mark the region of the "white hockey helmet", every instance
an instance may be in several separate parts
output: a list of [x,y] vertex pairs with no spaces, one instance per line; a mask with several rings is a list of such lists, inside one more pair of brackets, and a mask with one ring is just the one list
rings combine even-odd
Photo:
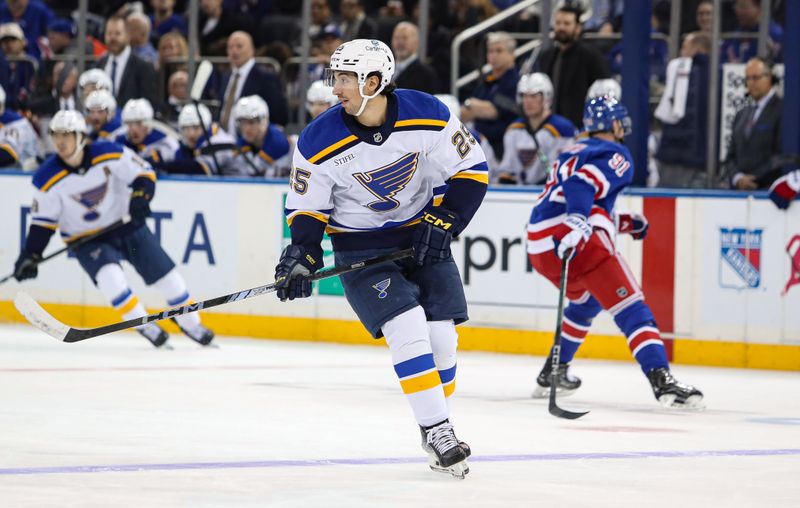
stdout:
[[[200,127],[205,126],[206,129],[210,129],[212,118],[210,111],[204,104],[198,104],[196,108],[194,104],[187,104],[182,107],[179,114],[178,121],[179,128],[190,127]],[[200,113],[198,116],[198,108]]]
[[333,93],[333,88],[327,85],[321,80],[317,80],[312,83],[307,90],[306,97],[306,106],[307,110],[310,110],[312,104],[318,102],[326,102],[331,106],[332,106],[338,103],[338,99]]
[[[331,56],[330,65],[325,74],[325,81],[328,86],[333,86],[335,71],[356,73],[360,95],[364,99],[359,110],[355,116],[360,115],[366,106],[368,100],[377,97],[381,92],[392,80],[395,69],[395,59],[389,47],[384,43],[375,39],[355,39],[339,46]],[[370,73],[379,73],[381,80],[380,85],[373,95],[365,96],[363,88]]]
[[48,128],[50,134],[57,132],[66,133],[74,132],[75,133],[86,134],[88,130],[86,122],[82,114],[75,110],[58,110],[50,121]]
[[606,79],[599,79],[594,81],[587,91],[586,100],[587,101],[594,98],[605,97],[611,97],[620,100],[621,98],[621,88],[619,83],[613,79],[608,78]]
[[149,101],[143,97],[139,99],[132,99],[127,102],[123,108],[121,115],[123,123],[134,122],[148,122],[154,119],[154,111]]
[[95,85],[96,88],[111,91],[112,87],[112,83],[110,78],[103,69],[95,68],[84,71],[79,78],[79,85],[80,89],[83,89],[90,84]]
[[552,105],[553,93],[553,86],[549,77],[543,73],[530,73],[522,76],[519,80],[517,87],[517,94],[518,102],[521,102],[523,95],[542,93],[545,104],[549,107]]
[[456,119],[460,119],[461,110],[461,106],[457,98],[450,94],[436,94],[435,97],[441,101],[447,107],[453,117],[454,115]]
[[99,89],[90,93],[86,99],[85,106],[87,111],[95,109],[105,110],[110,114],[115,114],[117,106],[116,100],[110,92],[103,89]]
[[233,110],[234,118],[237,121],[244,119],[269,119],[269,109],[267,104],[259,95],[250,95],[252,96],[241,97],[236,103]]

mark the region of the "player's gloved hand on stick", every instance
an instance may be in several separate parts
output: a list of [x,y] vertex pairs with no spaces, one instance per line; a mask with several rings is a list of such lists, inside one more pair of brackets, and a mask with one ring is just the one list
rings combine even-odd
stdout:
[[275,280],[278,298],[282,301],[310,297],[312,292],[312,282],[306,277],[315,272],[320,266],[319,261],[309,254],[303,246],[291,244],[286,247],[281,256],[280,261],[275,270]]
[[145,219],[151,215],[150,205],[149,204],[152,196],[148,194],[146,190],[138,188],[140,189],[134,189],[130,198],[129,209],[129,213],[132,222],[141,224],[144,223]]
[[569,214],[562,224],[558,225],[553,237],[555,244],[555,253],[559,259],[571,258],[582,250],[592,235],[592,227],[583,216],[576,214]]
[[15,263],[14,270],[14,278],[18,281],[37,278],[38,273],[38,265],[42,258],[41,254],[31,254],[24,250],[23,250]]
[[649,227],[649,223],[644,215],[633,212],[623,212],[616,215],[618,224],[617,229],[618,233],[626,233],[631,235],[633,239],[640,240],[646,237]]
[[772,184],[769,190],[769,197],[779,209],[787,209],[800,192],[800,170],[795,170],[778,179]]
[[452,239],[460,230],[460,219],[456,213],[440,206],[436,206],[425,212],[414,233],[413,244],[416,264],[421,267],[427,259],[445,260],[450,257],[450,244]]

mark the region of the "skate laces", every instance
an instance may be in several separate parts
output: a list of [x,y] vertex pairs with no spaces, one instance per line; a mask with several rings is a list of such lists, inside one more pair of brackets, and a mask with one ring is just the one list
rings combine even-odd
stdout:
[[444,452],[459,445],[454,433],[452,424],[448,422],[439,425],[431,429],[427,433],[427,443],[432,445],[433,447],[441,452]]

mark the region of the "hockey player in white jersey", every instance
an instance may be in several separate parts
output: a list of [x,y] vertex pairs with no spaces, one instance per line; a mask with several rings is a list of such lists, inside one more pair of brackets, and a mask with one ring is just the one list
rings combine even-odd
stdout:
[[245,176],[275,178],[288,176],[288,170],[291,166],[288,139],[282,130],[269,122],[269,111],[267,103],[260,97],[255,95],[240,98],[234,107],[233,113],[238,132],[237,145],[238,149],[234,163],[239,175]]
[[78,81],[81,104],[85,106],[88,95],[97,90],[105,90],[112,94],[112,82],[110,78],[103,69],[93,68],[85,71],[81,74]]
[[37,157],[42,157],[42,148],[38,136],[28,120],[17,113],[5,108],[6,94],[4,89],[0,85],[0,168],[13,167],[31,170],[38,166]]
[[338,99],[333,93],[333,89],[320,80],[311,83],[306,93],[306,110],[312,119],[314,119],[331,107],[338,103]]
[[112,141],[124,133],[125,129],[122,123],[116,100],[110,92],[102,89],[91,92],[86,99],[85,104],[86,112],[86,118],[91,129],[89,136],[91,140],[103,139]]
[[117,136],[115,141],[128,147],[154,166],[172,160],[179,147],[178,139],[154,125],[154,111],[148,99],[130,99],[122,109],[121,119],[125,129],[125,133]]
[[[50,123],[50,134],[57,153],[49,157],[32,177],[35,192],[31,213],[31,225],[14,270],[14,276],[19,281],[36,277],[42,253],[57,229],[66,243],[106,229],[130,215],[130,222],[76,248],[74,252],[81,266],[99,289],[126,320],[144,316],[148,313],[131,290],[120,265],[123,259],[129,262],[148,285],[155,285],[170,307],[186,305],[191,300],[183,278],[177,271],[174,264],[145,224],[145,218],[150,215],[149,203],[155,192],[155,174],[149,164],[121,144],[103,141],[91,142],[86,135],[86,123],[78,111],[58,111]],[[176,316],[176,323],[187,336],[202,345],[208,345],[213,339],[213,333],[203,326],[195,313]],[[153,322],[136,329],[156,347],[162,347],[169,336]]]
[[521,76],[517,88],[517,99],[523,111],[523,117],[517,119],[509,125],[504,135],[504,154],[497,171],[492,174],[492,182],[500,183],[534,185],[541,184],[546,180],[551,166],[563,150],[572,143],[577,133],[575,126],[565,117],[552,113],[553,87],[549,77],[543,73],[534,73]]
[[[157,169],[168,173],[210,175],[236,175],[237,171],[234,162],[235,139],[212,120],[211,113],[205,105],[186,104],[180,111],[178,120],[181,136],[179,147],[171,161],[157,165]],[[206,134],[210,135],[210,140]]]
[[379,40],[358,39],[343,44],[333,53],[327,75],[340,103],[321,115],[302,131],[294,156],[286,212],[292,242],[283,252],[276,268],[277,295],[282,301],[311,296],[311,284],[306,276],[322,267],[321,239],[326,229],[331,238],[336,265],[344,265],[414,246],[415,258],[376,265],[341,276],[347,299],[362,323],[375,338],[386,337],[395,370],[415,416],[432,469],[464,478],[471,449],[455,437],[447,403],[455,388],[457,336],[455,325],[468,320],[466,301],[460,276],[450,251],[450,241],[464,230],[481,204],[488,182],[488,170],[483,152],[468,129],[434,96],[411,90],[395,90],[392,81],[395,65],[391,50]]

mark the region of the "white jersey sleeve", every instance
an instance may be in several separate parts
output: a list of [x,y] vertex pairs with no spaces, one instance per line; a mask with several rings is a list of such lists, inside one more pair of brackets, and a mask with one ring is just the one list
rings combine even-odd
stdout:
[[449,119],[444,129],[438,133],[436,141],[431,145],[427,155],[428,159],[436,163],[441,169],[443,180],[466,178],[488,184],[488,167],[486,158],[480,143],[460,120],[451,114]]
[[292,169],[290,175],[290,191],[287,196],[286,203],[286,214],[287,222],[291,226],[292,222],[297,216],[306,215],[314,218],[324,223],[328,222],[333,206],[333,193],[334,183],[327,171],[323,171],[321,167],[310,163],[302,154],[300,150],[295,150],[292,161]]

